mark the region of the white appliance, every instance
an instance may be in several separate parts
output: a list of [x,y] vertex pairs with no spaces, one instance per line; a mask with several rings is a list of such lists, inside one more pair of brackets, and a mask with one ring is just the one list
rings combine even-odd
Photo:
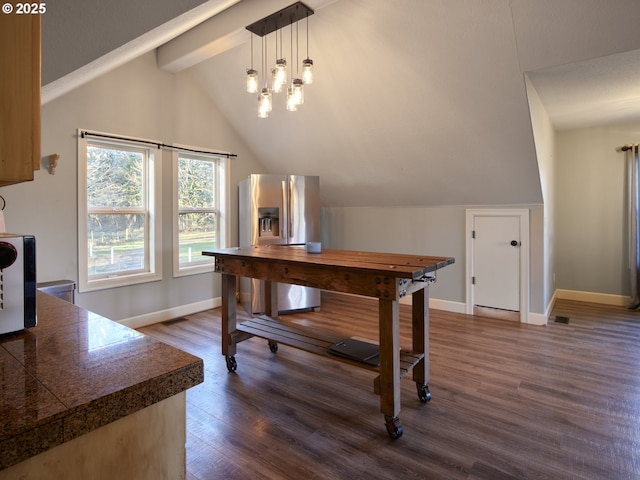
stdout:
[[0,233],[0,334],[10,333],[36,326],[36,280],[35,237],[28,235],[22,235],[6,233]]
[[[315,176],[253,174],[239,183],[239,246],[266,245],[304,245],[308,242],[320,242],[320,210],[319,177]],[[296,285],[278,284],[278,305],[281,313],[298,310],[320,307],[320,290]],[[262,280],[240,278],[240,299],[246,311],[251,314],[264,312]]]

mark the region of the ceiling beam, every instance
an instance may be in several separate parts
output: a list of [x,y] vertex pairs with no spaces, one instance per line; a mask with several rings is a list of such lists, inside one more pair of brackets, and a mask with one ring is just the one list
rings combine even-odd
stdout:
[[[166,71],[174,73],[184,70],[223,52],[242,44],[250,39],[250,34],[245,27],[292,4],[295,0],[243,0],[232,7],[207,20],[188,31],[161,46],[157,50],[157,59],[158,67]],[[315,11],[337,0],[306,0],[305,3]]]

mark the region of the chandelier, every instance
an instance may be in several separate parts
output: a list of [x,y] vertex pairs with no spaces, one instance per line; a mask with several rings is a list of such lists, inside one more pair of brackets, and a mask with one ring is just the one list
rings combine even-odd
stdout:
[[[251,33],[251,66],[246,71],[246,89],[248,93],[257,94],[258,102],[258,116],[266,119],[273,106],[273,94],[286,93],[286,110],[295,112],[304,102],[304,86],[313,83],[313,61],[309,57],[308,17],[315,12],[302,2],[297,2],[246,27]],[[306,58],[299,63],[299,22],[306,18]],[[253,57],[253,43],[254,35],[261,37],[261,73],[254,68]],[[275,45],[274,66],[269,70],[268,35],[275,32],[273,36]],[[284,56],[283,29],[289,26],[290,66]],[[295,63],[293,62],[294,54],[294,28],[295,32]],[[292,80],[287,84],[287,78]]]

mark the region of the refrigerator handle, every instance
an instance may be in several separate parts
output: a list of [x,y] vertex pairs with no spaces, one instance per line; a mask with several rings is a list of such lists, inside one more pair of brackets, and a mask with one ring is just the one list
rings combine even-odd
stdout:
[[280,222],[281,237],[286,245],[288,241],[287,233],[288,235],[288,229],[287,225],[290,223],[289,218],[289,210],[287,190],[287,184],[286,180],[282,180],[282,202],[284,213],[283,217]]
[[289,178],[287,182],[287,198],[288,202],[287,207],[287,226],[288,230],[287,243],[289,243],[294,236],[293,221],[291,217],[292,213],[292,201],[293,181]]

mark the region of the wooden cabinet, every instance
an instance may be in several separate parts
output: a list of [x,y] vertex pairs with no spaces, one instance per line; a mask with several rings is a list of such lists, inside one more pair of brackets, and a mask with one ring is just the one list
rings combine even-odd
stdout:
[[9,14],[0,13],[0,171],[0,187],[20,182],[34,180],[34,171],[40,168],[40,152],[41,134],[40,115],[41,103],[40,99],[41,79],[41,16],[32,14],[18,14],[14,12]]

